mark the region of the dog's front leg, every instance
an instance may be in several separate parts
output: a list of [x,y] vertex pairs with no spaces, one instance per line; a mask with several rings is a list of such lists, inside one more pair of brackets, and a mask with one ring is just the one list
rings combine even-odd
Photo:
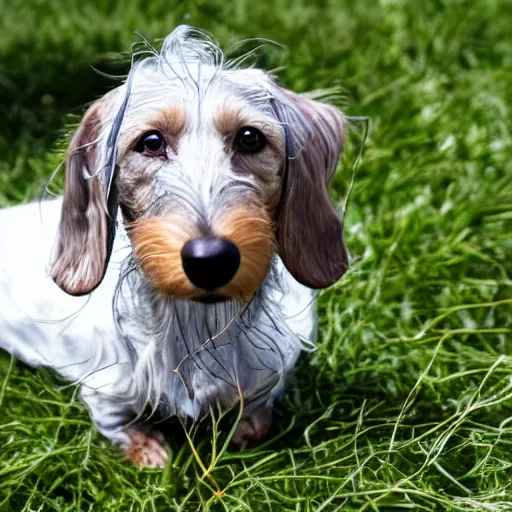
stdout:
[[164,443],[163,435],[150,427],[136,422],[136,412],[129,401],[88,388],[84,386],[81,391],[81,398],[89,410],[90,416],[99,432],[114,444],[122,449],[126,459],[130,461],[137,467],[164,467],[168,457],[168,453]]
[[272,423],[272,406],[266,404],[258,407],[242,417],[239,422],[231,439],[232,443],[242,447],[261,441],[268,432]]

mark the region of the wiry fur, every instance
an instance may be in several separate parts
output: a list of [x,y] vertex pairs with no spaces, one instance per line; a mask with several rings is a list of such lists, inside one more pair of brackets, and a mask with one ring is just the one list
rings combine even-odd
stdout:
[[[148,45],[134,54],[134,64],[125,82],[90,108],[71,144],[67,162],[64,199],[41,204],[43,225],[38,224],[35,205],[0,212],[0,236],[13,250],[3,251],[0,260],[0,346],[34,366],[50,366],[66,378],[81,384],[81,395],[101,433],[133,451],[133,438],[142,447],[144,439],[125,430],[150,405],[167,415],[202,416],[213,402],[231,407],[243,392],[246,417],[268,410],[303,347],[301,339],[316,339],[315,293],[310,289],[329,286],[347,270],[347,256],[343,241],[342,221],[329,202],[327,187],[343,147],[344,115],[334,108],[280,88],[267,73],[257,69],[238,69],[235,63],[225,63],[223,54],[211,37],[190,27],[178,27],[165,41],[159,53]],[[205,294],[188,280],[180,265],[180,249],[187,240],[204,233],[226,238],[238,246],[242,263],[232,280],[219,291],[225,302],[207,303],[195,302]],[[237,129],[248,125],[260,129],[267,139],[266,149],[255,155],[237,154],[232,142]],[[142,134],[159,129],[166,141],[165,153],[153,158],[133,150]],[[253,424],[257,440],[270,417],[266,411]],[[56,233],[57,239],[50,271],[58,289],[44,272]],[[14,243],[18,232],[35,232],[34,238]],[[94,291],[88,298],[72,298],[65,294],[80,295]]]

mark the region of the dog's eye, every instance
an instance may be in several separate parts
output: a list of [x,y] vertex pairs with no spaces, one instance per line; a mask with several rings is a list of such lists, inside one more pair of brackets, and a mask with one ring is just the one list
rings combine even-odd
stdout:
[[163,155],[165,148],[165,144],[163,136],[159,132],[155,131],[144,134],[138,142],[135,148],[135,151],[142,153],[148,156],[156,156]]
[[266,145],[266,139],[261,131],[253,127],[247,126],[240,128],[236,134],[234,142],[236,148],[239,152],[250,154],[260,152]]

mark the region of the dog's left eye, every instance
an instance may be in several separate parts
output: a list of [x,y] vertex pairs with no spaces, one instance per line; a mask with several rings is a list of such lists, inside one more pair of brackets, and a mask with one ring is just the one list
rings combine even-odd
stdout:
[[162,134],[156,131],[153,131],[142,136],[135,147],[135,151],[142,153],[148,156],[158,156],[164,154],[165,146],[165,142]]
[[256,153],[264,149],[266,145],[266,139],[262,132],[254,127],[244,126],[238,130],[235,136],[234,144],[236,149],[240,152],[250,154]]

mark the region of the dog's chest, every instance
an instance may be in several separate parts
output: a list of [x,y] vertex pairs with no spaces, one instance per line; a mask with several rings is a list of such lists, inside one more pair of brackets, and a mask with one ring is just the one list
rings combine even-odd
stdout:
[[134,356],[134,379],[141,408],[146,401],[157,403],[169,414],[180,414],[197,417],[207,410],[210,403],[220,401],[225,407],[237,402],[242,391],[245,403],[261,403],[267,399],[287,372],[292,368],[301,349],[298,333],[293,332],[283,316],[282,307],[273,302],[256,297],[249,306],[240,303],[230,302],[209,305],[184,301],[165,301],[139,286],[136,297],[126,297],[118,303],[116,313],[122,337],[130,332],[129,340]]

